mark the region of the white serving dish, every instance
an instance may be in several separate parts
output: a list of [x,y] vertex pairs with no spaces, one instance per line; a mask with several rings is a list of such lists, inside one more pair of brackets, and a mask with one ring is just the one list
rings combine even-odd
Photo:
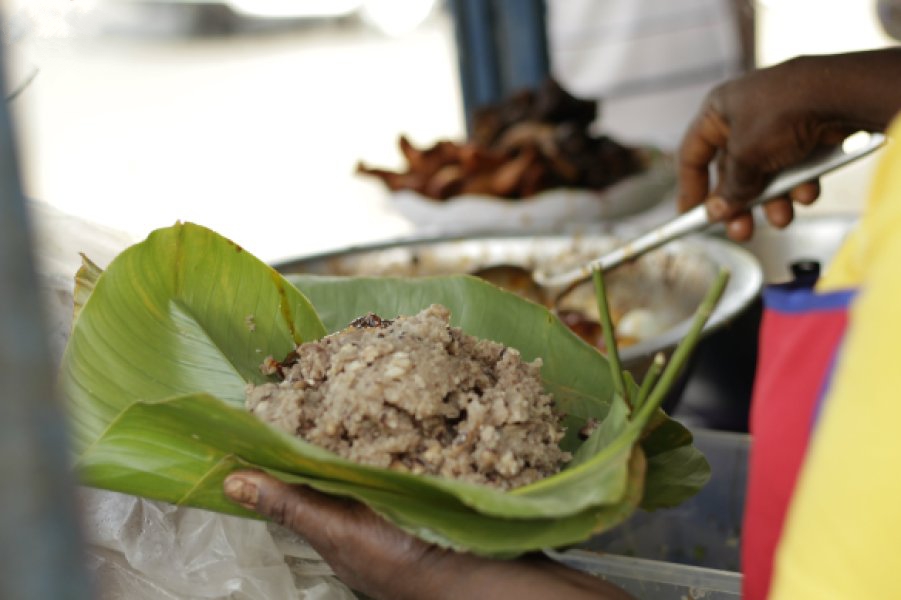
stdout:
[[409,189],[393,192],[391,199],[393,207],[416,227],[418,233],[430,235],[460,235],[481,233],[555,231],[568,225],[603,222],[637,214],[654,206],[671,197],[675,188],[676,174],[672,158],[659,151],[651,151],[648,155],[648,169],[601,191],[561,188],[548,190],[527,199],[513,200],[484,195],[462,195],[443,201],[429,199]]

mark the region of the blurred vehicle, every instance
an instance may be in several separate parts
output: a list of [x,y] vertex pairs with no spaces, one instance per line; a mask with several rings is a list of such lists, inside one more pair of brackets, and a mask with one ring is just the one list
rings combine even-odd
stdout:
[[437,4],[436,0],[106,0],[121,5],[145,6],[152,5],[165,5],[188,9],[191,15],[193,33],[205,34],[226,34],[237,30],[247,21],[317,20],[351,18],[357,17],[384,35],[396,36],[412,31],[429,17]]

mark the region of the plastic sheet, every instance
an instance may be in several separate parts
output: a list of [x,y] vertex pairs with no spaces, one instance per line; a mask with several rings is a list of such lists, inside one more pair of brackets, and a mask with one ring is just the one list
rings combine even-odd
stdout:
[[253,599],[343,600],[356,597],[332,576],[329,568],[306,543],[286,530],[261,522],[160,503],[122,494],[84,488],[82,492],[83,512],[89,544],[90,570],[97,577],[103,600],[184,599]]

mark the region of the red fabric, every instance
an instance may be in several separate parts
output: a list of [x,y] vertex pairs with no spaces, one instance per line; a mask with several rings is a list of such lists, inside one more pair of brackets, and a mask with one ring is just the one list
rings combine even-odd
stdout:
[[841,341],[847,321],[845,309],[794,313],[782,313],[767,309],[764,314],[761,326],[758,364],[750,417],[752,444],[749,466],[748,490],[742,535],[743,599],[748,600],[764,600],[768,593],[772,571],[774,554],[781,534],[785,515],[805,453],[815,417],[815,410],[829,375],[836,350]]

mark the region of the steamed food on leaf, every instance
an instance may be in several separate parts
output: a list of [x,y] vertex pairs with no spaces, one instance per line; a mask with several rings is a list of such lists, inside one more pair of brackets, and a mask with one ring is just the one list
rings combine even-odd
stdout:
[[301,344],[284,362],[266,361],[263,369],[283,377],[281,382],[247,386],[247,408],[261,420],[356,462],[421,474],[429,474],[506,489],[525,485],[553,474],[571,457],[557,446],[564,434],[559,415],[554,414],[551,396],[544,392],[540,375],[541,361],[524,362],[517,351],[495,342],[477,338],[449,325],[450,311],[441,305],[432,305],[413,316],[387,321],[374,315],[358,318],[346,329],[318,341]]
[[[626,520],[639,506],[649,509],[674,506],[697,492],[709,476],[709,465],[691,443],[690,433],[658,409],[669,378],[665,374],[635,412],[612,387],[612,363],[580,340],[544,308],[468,275],[416,279],[303,277],[287,280],[239,246],[208,229],[191,223],[157,230],[118,256],[105,271],[88,264],[78,272],[75,321],[62,362],[60,381],[69,405],[78,475],[85,485],[246,517],[251,514],[222,495],[223,480],[235,469],[263,469],[289,484],[305,484],[320,492],[358,500],[407,532],[442,547],[506,558],[541,549],[573,545]],[[528,359],[543,357],[542,382],[565,417],[568,435],[558,443],[574,456],[560,470],[537,483],[512,490],[360,464],[264,423],[246,409],[246,386],[278,382],[260,372],[260,359],[268,353],[282,358],[304,343],[317,343],[369,310],[384,315],[414,315],[435,302],[451,309],[456,328],[519,350]],[[511,424],[521,429],[510,441],[549,440],[548,423],[557,424],[544,407],[539,418],[530,412],[521,424],[512,415],[495,427],[501,444]],[[704,322],[700,317],[666,369],[678,373]],[[586,441],[574,434],[593,418],[601,423]],[[446,349],[465,344],[452,330],[440,335]],[[451,432],[473,417],[468,413],[445,418]],[[520,379],[498,378],[497,391],[527,384]],[[357,323],[383,334],[374,317]],[[626,389],[634,399],[640,388],[627,377]],[[465,450],[473,454],[482,440],[473,436]],[[549,444],[534,456],[546,457],[557,451]],[[486,410],[485,390],[471,390]],[[706,300],[699,315],[707,315],[714,300]],[[494,366],[513,353],[498,351]],[[420,356],[410,361],[413,382]],[[291,359],[273,369],[291,370]],[[490,373],[503,374],[489,362]]]

